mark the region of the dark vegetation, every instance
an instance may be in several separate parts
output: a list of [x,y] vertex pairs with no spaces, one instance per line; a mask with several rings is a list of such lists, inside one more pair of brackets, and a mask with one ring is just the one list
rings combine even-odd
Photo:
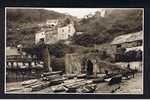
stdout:
[[53,71],[59,71],[62,70],[60,71],[65,72],[65,58],[63,57],[61,58],[51,57],[51,66]]
[[142,51],[141,50],[135,51],[136,50],[133,50],[119,54],[116,54],[116,59],[114,60],[119,61],[124,61],[122,62],[126,61],[124,62],[135,61],[141,61],[142,59]]
[[64,57],[66,53],[73,53],[74,52],[74,48],[70,46],[64,44],[60,42],[58,42],[58,43],[50,45],[48,47],[51,55],[56,57],[59,58]]
[[74,43],[80,45],[86,46],[90,46],[94,44],[100,44],[104,43],[111,42],[113,38],[119,35],[135,32],[142,30],[142,20],[143,14],[142,10],[113,10],[108,16],[104,17],[96,16],[96,15],[87,19],[83,18],[77,26],[76,26],[78,31],[86,32],[84,33],[86,34],[82,34],[77,36],[75,35],[73,39]]

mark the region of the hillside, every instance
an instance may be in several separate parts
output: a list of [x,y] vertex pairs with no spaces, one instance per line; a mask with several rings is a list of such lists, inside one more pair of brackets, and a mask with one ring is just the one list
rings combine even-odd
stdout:
[[108,43],[113,40],[113,38],[119,35],[138,31],[142,30],[142,18],[143,14],[142,10],[134,10],[136,9],[130,10],[113,10],[105,17],[98,16],[96,13],[92,17],[88,18],[84,18],[80,19],[80,21],[75,17],[61,13],[56,12],[42,9],[8,9],[7,12],[7,45],[14,45],[22,43],[23,44],[32,45],[34,42],[34,34],[40,29],[38,25],[39,23],[43,23],[44,22],[48,19],[52,19],[63,18],[67,16],[71,18],[75,23],[75,27],[77,31],[80,31],[85,33],[80,35],[75,35],[72,40],[75,45],[88,46],[92,46],[96,44]]
[[116,36],[129,33],[133,33],[142,30],[143,18],[142,20],[143,14],[142,10],[137,10],[133,9],[135,10],[113,10],[105,17],[97,16],[96,13],[93,17],[87,18],[83,18],[77,26],[77,30],[80,31],[84,32],[86,34],[79,35],[74,37],[73,39],[75,44],[86,46],[92,46],[94,44],[101,44],[103,43],[112,41]]
[[63,18],[67,16],[72,18],[73,20],[76,19],[76,18],[70,15],[68,15],[61,13],[56,12],[42,9],[7,9],[7,45],[14,45],[22,43],[25,44],[29,45],[34,43],[34,34],[39,30],[40,30],[39,26],[38,25],[39,23],[43,23],[46,22],[47,19],[54,19]]
[[53,19],[63,17],[65,17],[65,14],[60,13],[52,11],[41,9],[7,9],[7,20],[11,22],[14,22],[19,24],[28,23],[34,23],[43,22],[47,20],[48,19]]

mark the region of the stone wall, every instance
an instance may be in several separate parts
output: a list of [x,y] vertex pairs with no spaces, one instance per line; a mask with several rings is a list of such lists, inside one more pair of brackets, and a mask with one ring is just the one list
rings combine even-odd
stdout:
[[81,64],[82,56],[81,56],[76,53],[72,53],[74,54],[66,54],[65,57],[65,70],[66,74],[80,74],[81,72],[82,65]]
[[[85,67],[85,71],[87,71],[87,60],[90,60],[93,64],[93,74],[96,75],[96,73],[105,73],[105,70],[112,71],[120,69],[119,66],[116,65],[109,62],[100,60],[96,53],[92,54],[94,53],[83,54],[85,55],[82,54],[75,53],[71,54],[66,54],[65,59],[65,68],[66,74],[81,74],[83,71]],[[83,64],[83,60],[85,60],[85,64]]]

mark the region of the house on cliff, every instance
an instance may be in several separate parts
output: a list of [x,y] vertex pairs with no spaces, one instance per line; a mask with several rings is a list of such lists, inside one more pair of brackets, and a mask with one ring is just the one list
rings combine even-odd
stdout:
[[53,21],[48,20],[48,22],[44,25],[46,26],[42,27],[40,31],[36,33],[35,37],[35,41],[36,45],[40,40],[42,40],[47,44],[53,44],[60,40],[66,40],[70,38],[70,37],[74,35],[75,31],[75,28],[73,22],[68,23],[70,24],[62,25],[62,24],[57,21],[59,20],[51,20]]

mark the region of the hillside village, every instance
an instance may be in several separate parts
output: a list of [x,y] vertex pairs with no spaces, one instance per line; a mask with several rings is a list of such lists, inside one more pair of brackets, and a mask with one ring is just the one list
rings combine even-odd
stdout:
[[[108,11],[102,10],[102,12],[97,11],[95,14],[88,14],[82,19],[75,20],[76,18],[67,15],[56,18],[48,19],[43,22],[40,22],[29,31],[34,33],[34,35],[29,33],[25,31],[21,31],[20,27],[17,32],[25,36],[23,37],[30,36],[26,41],[20,39],[18,43],[14,38],[17,31],[13,32],[13,28],[8,28],[8,41],[6,49],[6,83],[6,92],[11,93],[121,93],[142,94],[143,90],[143,83],[142,79],[143,67],[143,30],[141,27],[140,18],[141,13],[137,11],[140,17],[135,21],[138,25],[134,26],[135,23],[131,23],[132,28],[129,23],[124,22],[122,28],[119,22],[127,18],[128,13],[132,15],[134,13],[129,11],[124,14],[118,15],[119,20],[115,19],[111,22],[112,24],[105,25],[109,19],[115,17],[113,11]],[[124,87],[132,87],[130,89]],[[8,23],[13,23],[13,20]],[[118,11],[119,14],[123,12]],[[135,18],[130,17],[131,20]],[[117,32],[114,33],[113,29]],[[122,15],[124,19],[121,19]],[[113,33],[116,34],[111,36]],[[100,32],[99,34],[95,32]]]
[[36,32],[35,39],[35,43],[38,43],[40,40],[44,39],[42,40],[47,44],[53,44],[59,41],[60,40],[66,40],[70,37],[74,35],[75,31],[74,25],[73,22],[71,22],[68,18],[68,22],[67,25],[62,25],[62,23],[57,19],[53,19],[55,20],[47,20],[47,22],[43,25],[39,25],[41,26],[41,30],[37,33]]

